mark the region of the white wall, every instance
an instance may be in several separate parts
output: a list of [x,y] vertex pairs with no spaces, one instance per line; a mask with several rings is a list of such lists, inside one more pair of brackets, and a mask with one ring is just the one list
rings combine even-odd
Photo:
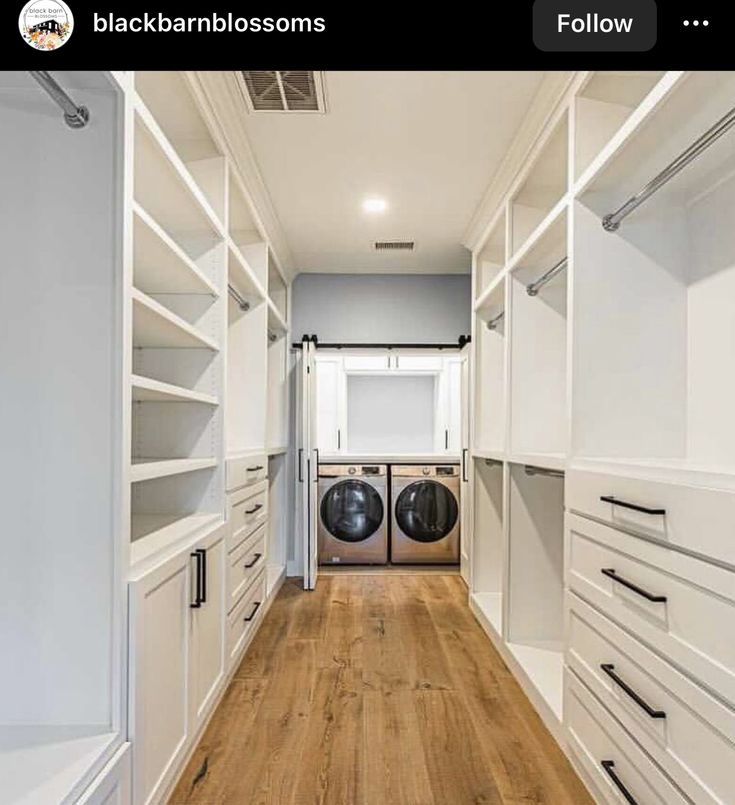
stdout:
[[317,335],[322,343],[369,343],[380,342],[403,343],[455,343],[460,335],[470,333],[471,305],[471,275],[400,275],[316,274],[306,273],[298,276],[293,284],[292,309],[292,334],[297,341],[304,333]]

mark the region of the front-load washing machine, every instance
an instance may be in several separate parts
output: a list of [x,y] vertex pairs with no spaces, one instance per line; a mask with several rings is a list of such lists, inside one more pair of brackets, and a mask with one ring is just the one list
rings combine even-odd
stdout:
[[392,525],[390,558],[392,563],[440,563],[453,564],[459,562],[460,535],[459,506],[460,486],[459,467],[455,465],[422,466],[416,465],[396,465],[391,467],[391,497]]
[[386,564],[388,557],[387,474],[387,465],[342,465],[320,464],[318,470],[318,551],[320,564]]

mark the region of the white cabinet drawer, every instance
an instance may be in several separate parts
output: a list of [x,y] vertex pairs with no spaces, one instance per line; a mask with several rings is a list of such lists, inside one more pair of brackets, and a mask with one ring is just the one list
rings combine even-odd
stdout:
[[608,523],[720,561],[735,567],[735,492],[598,472],[569,469],[566,475],[566,500],[568,509]]
[[735,704],[735,573],[662,546],[572,514],[567,514],[567,583],[570,588],[686,672],[729,701]]
[[570,670],[565,669],[564,720],[570,747],[596,788],[603,801],[617,805],[624,802],[634,802],[640,805],[684,805],[689,802],[626,732],[606,711]]
[[733,770],[735,766],[735,713],[588,604],[569,593],[567,664],[599,698],[645,750],[693,801],[710,805],[733,803]]
[[247,487],[232,494],[228,498],[228,524],[229,530],[228,553],[236,548],[260,526],[268,520],[268,483],[265,481],[253,487]]
[[228,555],[228,599],[227,612],[231,611],[253,579],[260,571],[266,561],[266,549],[267,529],[263,523],[254,534],[245,540]]
[[235,661],[255,626],[259,622],[261,608],[265,602],[266,588],[266,572],[262,570],[260,575],[239,602],[228,618],[228,633],[227,648],[230,662]]
[[226,491],[229,492],[242,487],[263,481],[268,475],[268,462],[266,454],[235,458],[228,458],[226,462]]

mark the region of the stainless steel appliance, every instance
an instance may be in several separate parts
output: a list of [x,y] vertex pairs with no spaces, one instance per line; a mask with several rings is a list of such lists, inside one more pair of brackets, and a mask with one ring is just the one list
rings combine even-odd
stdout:
[[396,465],[391,467],[391,545],[390,558],[392,563],[458,563],[460,543],[460,486],[459,467],[455,465]]
[[318,470],[318,500],[319,512],[317,536],[318,540],[318,555],[320,564],[386,564],[388,558],[387,465],[342,465],[320,464]]

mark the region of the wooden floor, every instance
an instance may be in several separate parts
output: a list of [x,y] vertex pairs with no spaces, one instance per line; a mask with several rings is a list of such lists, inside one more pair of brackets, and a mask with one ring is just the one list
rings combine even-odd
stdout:
[[336,575],[320,577],[316,592],[304,593],[295,580],[287,581],[265,619],[169,802],[249,805],[253,803],[334,803],[340,805],[507,803],[591,804],[591,799],[468,609],[466,587],[457,575]]

